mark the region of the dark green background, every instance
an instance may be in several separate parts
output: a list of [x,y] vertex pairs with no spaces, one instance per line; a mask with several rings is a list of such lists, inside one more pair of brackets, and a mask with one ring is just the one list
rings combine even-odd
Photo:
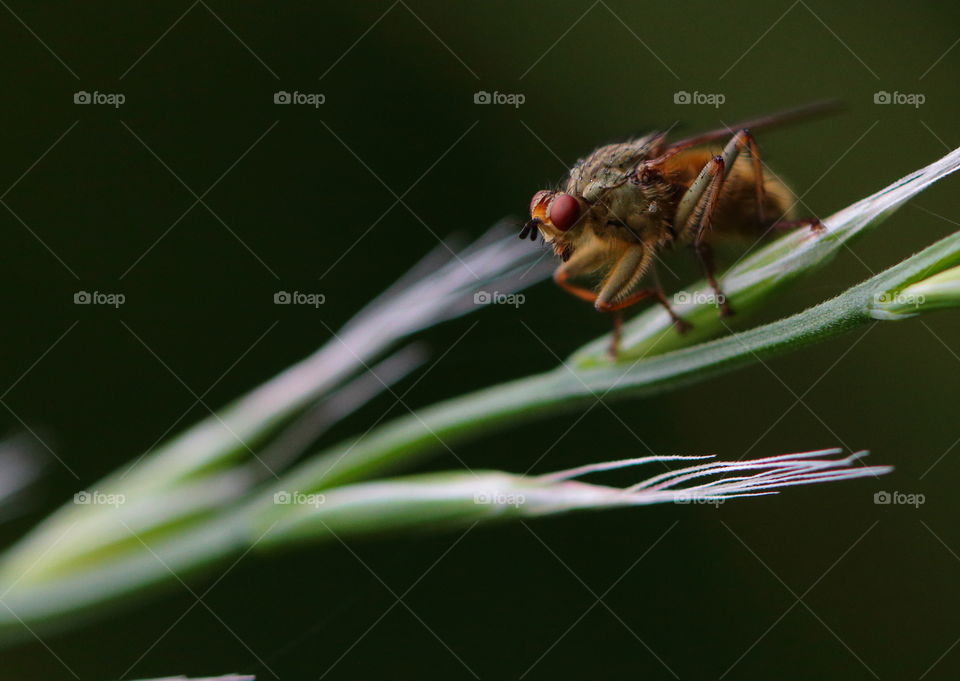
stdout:
[[[560,178],[567,164],[596,145],[681,121],[688,132],[820,98],[841,97],[849,106],[843,115],[760,137],[768,163],[791,181],[811,211],[824,217],[959,145],[958,47],[922,76],[960,36],[960,8],[950,3],[714,2],[558,2],[423,2],[397,4],[352,50],[347,50],[391,5],[387,3],[198,3],[121,80],[120,76],[191,6],[184,3],[9,2],[11,9],[65,62],[67,69],[7,10],[0,10],[3,97],[0,186],[11,185],[75,120],[80,122],[5,197],[6,204],[77,274],[77,279],[8,211],[0,210],[4,238],[2,387],[13,384],[76,319],[80,323],[6,395],[3,425],[14,433],[22,420],[39,431],[81,480],[54,463],[25,517],[4,530],[10,540],[72,494],[145,450],[195,399],[120,323],[125,322],[199,395],[275,321],[280,322],[206,397],[217,406],[273,375],[328,339],[322,323],[337,327],[437,242],[418,219],[398,205],[321,280],[317,280],[394,201],[375,175],[401,195],[476,121],[480,121],[404,198],[435,233],[477,233],[505,214],[522,214],[533,191]],[[472,678],[448,647],[482,678],[517,678],[549,650],[526,678],[673,678],[661,661],[682,678],[866,679],[919,678],[960,638],[960,543],[954,491],[960,470],[957,413],[960,323],[945,313],[915,321],[884,325],[663,397],[614,403],[614,411],[653,451],[739,458],[842,445],[873,450],[872,461],[897,466],[888,478],[803,489],[719,508],[674,506],[581,515],[472,531],[404,599],[377,624],[325,678]],[[395,602],[389,591],[345,549],[328,546],[267,559],[246,558],[204,600],[171,628],[195,600],[186,590],[77,632],[3,652],[0,678],[24,681],[72,678],[56,656],[85,680],[116,679],[165,633],[130,676],[247,671],[272,679],[258,657],[283,679],[317,679]],[[606,330],[606,320],[546,283],[529,291],[525,307],[487,309],[423,334],[438,354],[478,320],[479,324],[406,399],[412,407],[556,364],[521,321],[563,355]],[[785,314],[826,298],[956,229],[958,179],[950,177],[773,305],[769,316]],[[517,428],[456,450],[470,466],[522,471],[552,446],[539,471],[647,452],[607,409],[595,408],[566,433],[576,414]],[[449,535],[358,544],[353,549],[390,588],[402,594],[458,537]],[[193,203],[193,196],[120,124],[122,119],[199,195],[275,121],[280,122],[204,199],[276,274],[279,282],[202,206],[195,207],[120,281],[120,276]],[[325,292],[328,303],[319,311],[271,304],[277,288]],[[77,289],[124,292],[128,302],[120,310],[72,305]],[[330,440],[360,431],[393,402],[388,395],[339,427]],[[278,89],[325,93],[321,109],[272,104]],[[79,89],[126,94],[120,110],[71,103]],[[923,508],[873,505],[879,488],[927,495]],[[521,109],[472,104],[475,90],[523,93]],[[725,94],[722,108],[674,105],[677,90]],[[922,108],[874,105],[879,90],[925,94]],[[954,648],[924,678],[957,678],[960,649]],[[369,167],[369,171],[320,123],[321,118]]]

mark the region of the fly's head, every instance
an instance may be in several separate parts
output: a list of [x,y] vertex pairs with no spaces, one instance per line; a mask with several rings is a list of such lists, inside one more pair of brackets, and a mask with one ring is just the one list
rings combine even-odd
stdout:
[[647,214],[657,210],[657,203],[648,199],[640,187],[637,172],[639,163],[660,151],[663,137],[660,132],[625,143],[602,146],[573,166],[562,191],[542,190],[533,195],[530,205],[530,220],[525,225],[519,237],[535,239],[538,234],[566,260],[580,244],[596,235],[609,232],[610,227],[633,229],[645,225],[650,219]]
[[524,226],[519,238],[542,236],[544,242],[552,246],[557,255],[566,261],[573,253],[577,247],[593,237],[608,218],[611,211],[609,201],[610,191],[624,182],[619,176],[613,181],[614,173],[593,173],[586,178],[578,165],[571,174],[563,190],[542,190],[535,193],[530,203],[530,219]]
[[559,255],[572,252],[587,227],[589,212],[589,206],[583,198],[570,193],[550,190],[541,190],[534,195],[530,204],[530,219],[524,226],[519,238],[529,237],[534,240],[539,233],[546,243],[552,245]]

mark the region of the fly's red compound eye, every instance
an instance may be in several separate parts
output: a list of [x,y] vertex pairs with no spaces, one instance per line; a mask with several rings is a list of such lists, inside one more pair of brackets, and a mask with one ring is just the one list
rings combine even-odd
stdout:
[[580,212],[580,206],[576,199],[568,194],[561,193],[556,196],[551,203],[547,213],[550,221],[554,227],[561,231],[566,231],[573,227],[579,216]]

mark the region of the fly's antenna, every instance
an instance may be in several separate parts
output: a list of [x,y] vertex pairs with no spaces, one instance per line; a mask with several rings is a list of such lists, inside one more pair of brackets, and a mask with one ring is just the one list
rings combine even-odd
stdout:
[[539,230],[538,228],[542,221],[538,218],[533,218],[524,224],[519,234],[519,239],[523,240],[529,235],[531,241],[535,241]]

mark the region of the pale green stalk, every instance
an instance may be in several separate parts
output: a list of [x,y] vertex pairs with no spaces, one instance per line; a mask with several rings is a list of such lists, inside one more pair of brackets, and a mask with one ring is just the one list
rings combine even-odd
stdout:
[[275,504],[274,512],[253,517],[261,549],[301,541],[326,541],[414,529],[465,527],[479,522],[504,521],[585,510],[664,503],[718,505],[735,498],[775,494],[785,487],[884,475],[891,467],[854,465],[866,452],[838,459],[832,457],[840,453],[834,449],[745,461],[700,463],[659,475],[626,488],[582,482],[576,479],[587,474],[657,462],[680,461],[701,461],[710,457],[656,456],[591,465],[545,475],[527,476],[495,471],[462,471],[424,474],[342,486],[321,494],[282,497],[284,501],[300,500],[296,503]]

